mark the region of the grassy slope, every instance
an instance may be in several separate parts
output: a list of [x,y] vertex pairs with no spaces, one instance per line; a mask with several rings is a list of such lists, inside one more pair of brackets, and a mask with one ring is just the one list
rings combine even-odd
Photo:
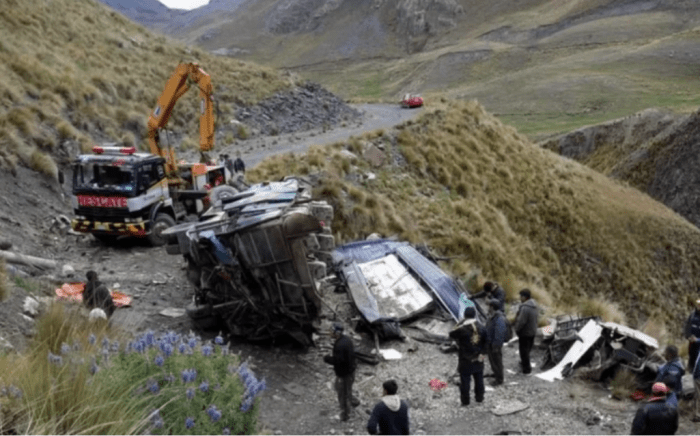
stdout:
[[[284,156],[263,163],[250,174],[260,180],[285,174],[287,167],[300,174],[322,172],[324,184],[317,190],[336,206],[334,229],[342,241],[374,233],[397,234],[414,242],[426,242],[445,256],[464,256],[449,266],[457,275],[479,268],[485,276],[506,283],[511,293],[526,285],[534,289],[539,299],[558,312],[590,312],[594,306],[603,311],[619,306],[633,326],[652,318],[663,323],[672,319],[670,329],[678,329],[678,314],[684,314],[700,270],[700,231],[661,204],[643,194],[579,164],[536,146],[511,127],[504,125],[475,102],[451,102],[432,109],[415,122],[404,125],[398,132],[368,135],[326,149],[319,147],[302,156]],[[388,150],[393,143],[400,154],[393,159],[405,163],[372,170],[362,158],[350,159],[339,154],[342,147],[359,153],[370,144],[384,144]],[[351,173],[378,172],[377,180],[352,183]]]
[[[235,105],[252,103],[290,85],[290,80],[274,70],[249,63],[213,56],[197,49],[191,50],[181,44],[150,33],[94,0],[77,1],[67,0],[6,0],[0,15],[0,165],[6,168],[22,163],[55,176],[56,168],[47,155],[59,155],[63,144],[80,144],[84,147],[100,140],[121,140],[143,145],[147,118],[168,78],[180,61],[198,61],[211,76],[222,117],[231,118]],[[168,127],[191,134],[189,144],[198,144],[198,107],[195,90],[190,90],[174,110]]]

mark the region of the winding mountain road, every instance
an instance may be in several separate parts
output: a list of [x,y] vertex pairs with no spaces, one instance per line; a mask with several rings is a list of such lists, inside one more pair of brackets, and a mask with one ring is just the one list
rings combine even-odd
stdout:
[[324,132],[323,129],[313,129],[308,131],[274,136],[264,136],[241,140],[234,144],[221,150],[220,153],[227,153],[233,157],[239,150],[247,167],[253,167],[269,156],[286,153],[303,153],[312,145],[323,145],[345,140],[353,136],[357,136],[363,133],[380,129],[388,129],[416,116],[422,112],[423,108],[413,109],[402,108],[397,104],[361,104],[352,106],[363,114],[359,120],[349,122],[344,126],[335,127]]

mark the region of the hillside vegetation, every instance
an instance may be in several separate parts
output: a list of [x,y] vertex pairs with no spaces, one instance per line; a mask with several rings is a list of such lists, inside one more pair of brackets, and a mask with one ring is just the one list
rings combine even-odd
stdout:
[[[304,156],[284,155],[264,162],[251,173],[252,179],[263,180],[287,174],[290,170],[298,174],[321,175],[317,193],[335,206],[334,230],[338,239],[346,241],[378,232],[386,236],[395,234],[416,243],[426,242],[443,256],[455,258],[447,267],[458,275],[478,271],[505,284],[513,298],[521,287],[531,287],[540,301],[553,309],[547,316],[565,312],[604,313],[608,319],[625,320],[640,327],[649,320],[677,332],[690,302],[694,300],[700,264],[700,231],[681,217],[644,194],[584,166],[539,147],[473,102],[443,102],[413,122],[408,122],[392,133],[378,132],[327,147],[316,147]],[[385,167],[373,168],[361,156],[376,146],[385,149]],[[369,172],[377,173],[375,180],[364,177]]]
[[282,3],[269,0],[251,0],[230,14],[210,14],[207,19],[192,20],[191,26],[172,28],[172,35],[210,50],[264,63],[275,67],[291,69],[345,97],[363,100],[396,101],[404,92],[420,92],[432,100],[447,93],[452,97],[479,100],[489,112],[496,114],[529,136],[557,133],[627,115],[649,107],[664,106],[687,112],[700,105],[700,85],[695,77],[700,55],[700,6],[697,1],[579,0],[424,0],[406,1],[346,0],[329,1],[293,0]]
[[[168,78],[179,62],[197,62],[211,75],[221,120],[231,119],[235,106],[254,103],[292,85],[292,79],[273,70],[246,62],[217,57],[150,33],[95,0],[5,0],[0,15],[0,138],[0,166],[10,170],[20,163],[54,176],[58,168],[52,157],[58,157],[59,165],[78,151],[78,147],[85,149],[97,141],[121,141],[146,147],[144,142],[147,119]],[[182,143],[185,147],[198,145],[198,104],[195,90],[190,90],[175,108],[167,128],[189,134],[190,138]]]

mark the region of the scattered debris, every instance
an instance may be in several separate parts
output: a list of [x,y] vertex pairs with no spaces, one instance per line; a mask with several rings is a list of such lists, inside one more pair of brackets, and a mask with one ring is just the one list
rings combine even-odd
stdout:
[[379,351],[381,355],[384,360],[397,360],[403,358],[402,354],[398,351],[394,349],[380,349]]
[[185,309],[181,308],[167,308],[159,312],[159,314],[165,316],[173,318],[181,317],[182,316],[186,313]]
[[[553,326],[551,333],[545,341],[549,341],[546,367],[556,363],[554,367],[547,371],[536,375],[538,378],[549,381],[559,380],[571,374],[576,367],[585,371],[588,377],[594,380],[604,379],[614,374],[616,367],[621,366],[637,374],[642,374],[649,365],[649,373],[656,374],[654,362],[659,357],[653,352],[659,348],[657,340],[641,332],[619,324],[610,322],[602,322],[596,317],[578,319],[570,318]],[[564,356],[559,357],[567,346],[568,348]]]
[[32,316],[36,316],[39,312],[39,302],[35,299],[31,297],[27,296],[29,297],[26,297],[23,303],[23,311],[27,314]]
[[[505,400],[501,401],[498,401],[495,407],[491,409],[491,413],[497,416],[502,416],[511,414],[519,412],[529,408],[529,405],[517,400]],[[513,434],[512,432],[507,434]]]

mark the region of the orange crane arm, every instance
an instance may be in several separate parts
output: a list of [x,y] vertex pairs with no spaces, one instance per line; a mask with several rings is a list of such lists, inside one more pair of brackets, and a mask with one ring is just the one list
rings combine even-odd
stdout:
[[158,131],[166,125],[177,101],[189,88],[188,79],[197,84],[199,88],[200,104],[200,152],[210,151],[214,145],[214,122],[213,91],[210,76],[195,63],[180,63],[166,84],[164,90],[148,119],[148,130],[149,144],[151,153],[159,155],[166,158],[166,171],[170,174],[174,174],[177,168],[174,153],[171,149],[167,156],[164,150],[160,147]]

